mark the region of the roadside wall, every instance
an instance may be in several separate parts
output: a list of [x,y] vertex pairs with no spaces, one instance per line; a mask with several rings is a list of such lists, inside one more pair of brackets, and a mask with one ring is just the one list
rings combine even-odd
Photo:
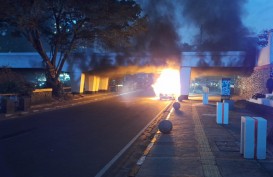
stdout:
[[266,82],[270,77],[270,72],[272,72],[273,64],[273,46],[271,45],[273,41],[273,35],[270,33],[268,36],[268,44],[266,47],[260,48],[257,58],[256,66],[253,71],[251,75],[243,77],[239,77],[236,84],[238,85],[237,89],[238,89],[237,93],[239,93],[239,94],[242,98],[247,99],[251,98],[255,93],[260,93],[264,94],[267,93]]
[[254,68],[254,70],[250,76],[240,76],[236,82],[235,85],[235,92],[240,96],[245,99],[249,99],[250,98],[256,93],[260,93],[265,94],[267,93],[266,82],[270,75],[270,67],[273,67],[270,65],[266,65],[268,66],[258,67]]
[[31,105],[39,104],[44,103],[46,103],[52,101],[52,89],[50,88],[46,88],[48,89],[38,89],[34,90],[32,95],[31,98]]

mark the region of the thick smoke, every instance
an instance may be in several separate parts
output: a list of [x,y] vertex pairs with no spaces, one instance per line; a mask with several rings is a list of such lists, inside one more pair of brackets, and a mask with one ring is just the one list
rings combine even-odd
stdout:
[[[163,51],[166,55],[176,54],[176,56],[183,51],[183,43],[189,42],[183,39],[192,38],[195,40],[190,41],[189,45],[194,47],[190,49],[214,51],[237,50],[242,50],[245,46],[245,38],[248,34],[248,30],[243,24],[241,19],[244,14],[244,4],[248,1],[244,0],[233,0],[229,1],[225,0],[152,0],[147,1],[144,0],[140,1],[144,11],[149,16],[149,32],[145,36],[148,40],[142,41],[141,46],[148,46],[148,50],[153,53],[158,52],[158,50]],[[193,30],[186,33],[181,30],[186,28]]]
[[161,66],[148,65],[139,67],[140,66],[135,65],[131,65],[129,66],[121,66],[109,67],[105,68],[102,70],[95,70],[92,72],[90,73],[93,73],[97,75],[107,77],[112,76],[110,77],[116,78],[121,77],[125,75],[133,75],[137,73],[148,73],[146,74],[154,73],[156,74],[161,72],[164,68],[163,66],[159,67]]
[[[235,76],[236,75],[246,76],[246,75],[250,74],[249,70],[246,68],[241,68],[239,69],[235,67],[227,67],[223,68],[219,67],[209,67],[205,68],[192,68],[191,73],[191,79],[193,80],[197,78],[199,78],[211,76],[231,77]],[[241,74],[244,73],[243,75]]]
[[[248,35],[248,30],[243,24],[241,19],[244,14],[244,4],[248,1],[244,0],[234,0],[230,1],[222,0],[144,0],[138,0],[145,14],[147,14],[149,20],[148,27],[148,31],[138,39],[136,45],[134,53],[143,54],[151,54],[149,64],[156,65],[164,65],[167,60],[177,61],[180,64],[180,53],[184,51],[213,51],[244,50],[246,47],[247,41],[245,37]],[[192,38],[194,40],[187,41],[188,38]],[[186,33],[185,31],[180,29],[188,29]],[[186,48],[185,46],[191,46]]]
[[175,61],[179,64],[180,55],[181,51],[179,41],[179,36],[177,32],[176,25],[176,14],[174,10],[177,7],[173,1],[159,0],[150,0],[148,1],[144,1],[140,2],[144,12],[148,15],[148,29],[146,33],[137,39],[137,45],[136,49],[139,51],[145,51],[150,54],[150,59],[147,63],[154,65],[163,65],[167,64],[167,61]]
[[183,9],[182,14],[187,20],[186,23],[192,23],[200,29],[200,33],[196,37],[196,42],[199,42],[200,50],[230,50],[240,50],[244,49],[245,45],[245,38],[248,34],[247,28],[243,26],[241,18],[244,12],[243,10],[243,6],[246,2],[246,0],[230,0],[232,1],[220,0],[185,0],[176,2],[180,2]]
[[[173,66],[180,67],[181,52],[186,51],[196,51],[200,52],[205,51],[225,51],[232,50],[236,51],[246,49],[247,42],[245,36],[248,36],[248,31],[243,25],[241,19],[243,15],[243,7],[247,0],[233,0],[229,1],[225,0],[136,0],[141,5],[144,14],[147,14],[148,20],[148,27],[147,31],[136,39],[134,49],[123,51],[123,54],[116,57],[117,65],[120,66],[133,66],[130,73],[136,72],[134,73],[140,72],[142,66],[157,66],[161,68],[171,62]],[[121,68],[125,69],[127,67],[119,67],[119,72],[124,73]],[[188,29],[186,34],[182,29]],[[189,38],[194,39],[189,41],[185,40]]]

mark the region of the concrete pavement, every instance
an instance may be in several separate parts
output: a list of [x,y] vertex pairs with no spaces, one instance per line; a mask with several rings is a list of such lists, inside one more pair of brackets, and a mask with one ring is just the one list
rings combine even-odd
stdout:
[[158,132],[147,148],[142,157],[137,163],[139,170],[133,175],[137,177],[250,177],[273,177],[273,154],[271,145],[267,145],[267,160],[244,159],[240,152],[240,126],[241,116],[256,116],[248,110],[236,108],[229,111],[229,125],[220,125],[216,124],[216,102],[214,101],[204,106],[201,101],[191,100],[181,102],[181,107],[179,111],[173,111],[170,115],[169,119],[173,124],[173,131],[169,134],[162,134]]

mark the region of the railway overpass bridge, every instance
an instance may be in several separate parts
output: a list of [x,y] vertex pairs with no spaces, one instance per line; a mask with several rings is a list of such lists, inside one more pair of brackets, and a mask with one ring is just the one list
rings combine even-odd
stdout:
[[[249,62],[246,53],[242,51],[225,51],[221,52],[181,52],[180,65],[181,95],[186,98],[188,97],[190,89],[191,78],[202,75],[210,73],[209,70],[218,70],[213,74],[220,76],[224,75],[225,71],[233,68],[233,71],[241,71],[243,68],[248,67]],[[70,65],[66,63],[63,69],[64,72],[69,72],[71,79],[71,88],[72,92],[82,93],[84,91],[91,91],[107,90],[108,86],[109,78],[106,76],[98,76],[88,73],[92,68],[88,65],[88,61],[83,61],[87,63],[74,63]],[[45,67],[43,61],[38,53],[0,53],[0,67],[6,66],[11,68],[38,69],[42,69]],[[271,45],[273,39],[272,35],[269,35],[268,45],[258,51],[258,54],[255,59],[255,68],[259,68],[261,69],[270,67],[271,69],[273,65],[273,48]],[[84,69],[80,66],[84,65],[86,67]],[[110,57],[115,57],[110,55]]]
[[[185,52],[181,53],[181,94],[186,96],[189,92],[190,81],[192,74],[199,75],[205,73],[205,68],[228,68],[232,67],[237,68],[244,67],[245,61],[245,52],[237,51],[230,51],[226,52]],[[90,69],[87,63],[85,70],[81,68],[78,62],[72,65],[66,64],[62,70],[70,74],[71,86],[72,93],[73,92],[81,93],[85,91],[90,92],[95,92],[101,90],[107,90],[108,86],[109,76],[101,76],[89,73],[88,70],[92,70]],[[43,62],[38,53],[0,53],[0,66],[6,66],[12,68],[31,69],[41,69],[41,70],[45,67]],[[196,70],[196,68],[202,68],[203,71]],[[221,72],[225,69],[220,69]],[[222,73],[217,73],[220,75]]]

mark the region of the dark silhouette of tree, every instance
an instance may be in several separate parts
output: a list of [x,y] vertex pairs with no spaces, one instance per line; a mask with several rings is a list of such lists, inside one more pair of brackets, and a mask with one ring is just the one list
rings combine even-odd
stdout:
[[263,32],[258,35],[258,41],[257,42],[258,46],[262,47],[266,47],[268,45],[268,41],[269,33],[272,32],[273,32],[273,29],[269,29],[271,30],[264,30]]
[[53,90],[53,95],[57,97],[62,96],[62,85],[59,80],[59,76],[66,61],[72,52],[80,48],[84,48],[90,46],[95,41],[104,47],[111,48],[121,46],[128,46],[132,37],[139,33],[144,29],[145,17],[141,17],[141,8],[135,1],[119,0],[0,0],[0,27],[7,26],[13,29],[13,33],[24,37],[30,42],[33,47],[40,55],[46,67],[46,71],[47,81],[49,85]]

